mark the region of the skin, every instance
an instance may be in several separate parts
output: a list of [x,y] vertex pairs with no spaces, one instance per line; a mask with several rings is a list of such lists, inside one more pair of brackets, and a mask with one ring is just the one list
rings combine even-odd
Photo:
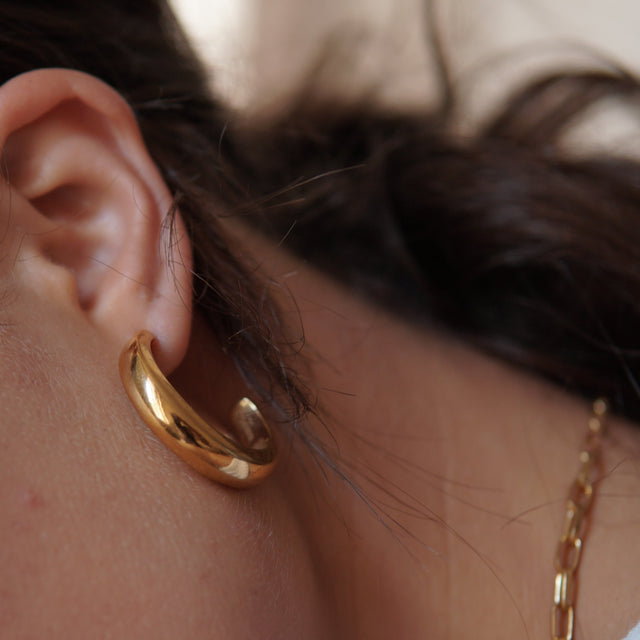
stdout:
[[[156,441],[130,404],[117,376],[118,352],[135,332],[145,326],[157,335],[156,356],[165,373],[203,416],[225,416],[231,400],[249,393],[189,301],[190,246],[178,225],[177,264],[167,265],[162,219],[170,198],[145,150],[126,105],[98,80],[66,71],[50,70],[19,78],[0,89],[0,130],[8,179],[0,194],[2,229],[0,359],[2,373],[0,437],[0,637],[5,638],[390,638],[546,638],[554,575],[553,556],[562,525],[565,496],[574,477],[589,410],[585,403],[433,331],[419,330],[370,307],[290,256],[238,227],[228,229],[238,251],[267,278],[296,339],[304,326],[305,344],[299,362],[317,396],[325,425],[310,417],[307,426],[366,500],[347,481],[313,461],[310,453],[282,425],[275,426],[282,456],[272,477],[251,491],[233,491],[201,478]],[[600,488],[582,561],[577,614],[582,638],[621,638],[640,615],[633,596],[640,559],[636,497],[640,490],[636,464],[639,437],[632,426],[613,418],[605,447],[607,475]]]

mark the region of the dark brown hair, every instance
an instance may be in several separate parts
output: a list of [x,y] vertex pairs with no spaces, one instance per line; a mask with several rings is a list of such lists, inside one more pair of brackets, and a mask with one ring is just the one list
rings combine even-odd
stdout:
[[493,120],[464,140],[450,133],[454,95],[447,84],[442,106],[422,115],[391,113],[367,103],[346,103],[311,93],[297,99],[268,119],[242,121],[209,95],[206,76],[167,7],[161,0],[77,2],[0,2],[0,73],[3,81],[23,71],[46,66],[70,67],[94,74],[115,87],[133,107],[150,150],[174,194],[195,246],[196,304],[250,383],[294,418],[311,405],[297,374],[286,365],[289,341],[274,307],[263,299],[260,287],[227,249],[217,221],[220,213],[241,215],[267,233],[287,238],[287,246],[370,299],[417,323],[428,323],[456,333],[471,343],[586,396],[607,394],[623,414],[640,420],[636,326],[640,323],[640,167],[636,161],[608,156],[572,158],[561,147],[563,132],[597,100],[612,96],[636,102],[640,86],[635,76],[618,69],[551,74],[510,95]]

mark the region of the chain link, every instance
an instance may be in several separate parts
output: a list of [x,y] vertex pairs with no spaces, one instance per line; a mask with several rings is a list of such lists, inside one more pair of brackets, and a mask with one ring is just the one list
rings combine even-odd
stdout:
[[588,423],[589,429],[584,446],[579,455],[580,467],[577,475],[571,487],[566,504],[565,519],[561,536],[557,546],[554,564],[556,572],[553,601],[551,612],[551,640],[574,640],[575,604],[574,599],[576,584],[576,576],[580,562],[587,520],[594,497],[594,485],[601,475],[602,439],[605,427],[604,419],[608,409],[607,401],[599,397],[593,404],[593,414]]

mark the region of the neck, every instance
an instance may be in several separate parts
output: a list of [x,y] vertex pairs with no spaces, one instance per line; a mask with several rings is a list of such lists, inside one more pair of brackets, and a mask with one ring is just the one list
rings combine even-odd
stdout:
[[[338,441],[331,453],[368,501],[362,503],[350,488],[332,486],[333,496],[340,496],[340,513],[347,522],[336,521],[335,538],[339,539],[348,527],[354,540],[326,583],[339,586],[336,600],[347,612],[380,611],[381,620],[367,615],[352,637],[375,637],[388,624],[388,637],[419,637],[428,629],[434,638],[482,637],[482,628],[492,637],[496,628],[505,629],[505,637],[525,637],[524,627],[532,638],[545,637],[554,575],[553,556],[562,519],[566,491],[575,474],[578,453],[589,413],[587,407],[536,381],[480,355],[441,335],[419,333],[368,309],[341,310],[330,319],[331,312],[311,314],[305,323],[309,346],[325,355],[326,364],[316,363],[316,384],[323,389],[319,405],[329,408],[331,436]],[[327,299],[317,308],[336,309]],[[385,563],[371,563],[371,558],[386,558]],[[335,559],[332,546],[326,565]],[[488,624],[487,609],[495,618]],[[351,583],[360,579],[360,589]]]
[[[554,576],[553,558],[563,519],[565,496],[578,467],[577,455],[586,432],[590,406],[550,386],[480,354],[443,335],[412,328],[355,300],[352,296],[296,262],[256,241],[251,253],[276,282],[286,272],[286,295],[281,299],[285,318],[294,313],[303,322],[306,346],[303,354],[310,364],[322,420],[311,418],[310,426],[338,473],[316,465],[303,447],[285,459],[276,481],[295,513],[325,599],[338,623],[334,637],[374,637],[495,638],[495,629],[501,629],[500,637],[547,638]],[[577,615],[587,629],[604,628],[594,605],[598,577],[606,565],[595,552],[603,544],[606,519],[625,507],[597,504],[583,559]],[[626,426],[615,422],[607,467],[616,463],[636,437]],[[626,538],[637,532],[631,522],[616,533],[622,549]],[[616,490],[632,480],[615,473],[605,481]],[[620,619],[621,638],[629,621]]]

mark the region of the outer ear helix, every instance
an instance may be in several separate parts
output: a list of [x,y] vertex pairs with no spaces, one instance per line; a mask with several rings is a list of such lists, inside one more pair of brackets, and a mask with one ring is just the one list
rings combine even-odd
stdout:
[[156,435],[167,447],[198,472],[215,481],[232,487],[243,488],[255,485],[268,476],[274,468],[277,457],[276,444],[270,429],[257,408],[251,400],[244,398],[237,403],[231,413],[231,419],[238,432],[239,441],[231,440],[222,430],[211,425],[198,415],[162,374],[155,361],[151,349],[154,338],[150,332],[144,330],[135,335],[122,352],[119,363],[120,375],[126,391],[140,415]]

